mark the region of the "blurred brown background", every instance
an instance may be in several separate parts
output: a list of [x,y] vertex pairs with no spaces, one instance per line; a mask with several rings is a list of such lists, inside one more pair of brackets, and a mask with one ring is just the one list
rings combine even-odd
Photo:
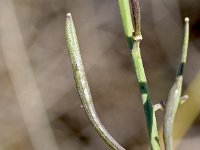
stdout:
[[[144,150],[148,149],[148,141],[143,110],[135,78],[135,74],[132,68],[129,53],[123,32],[119,14],[118,5],[116,0],[68,0],[1,0],[0,3],[0,150],[102,150],[108,148],[90,125],[82,108],[75,86],[68,54],[65,43],[64,31],[65,21],[65,14],[71,12],[73,16],[79,40],[82,56],[94,101],[95,107],[100,118],[107,129],[116,139],[121,145],[130,150]],[[179,58],[182,40],[183,22],[184,17],[189,16],[191,29],[188,61],[185,72],[184,89],[185,92],[191,84],[191,94],[195,92],[195,98],[190,98],[189,101],[196,101],[195,106],[196,113],[192,113],[193,119],[188,127],[189,129],[181,140],[180,144],[177,148],[181,150],[198,150],[200,146],[200,118],[198,114],[199,110],[200,84],[198,74],[200,66],[200,0],[143,0],[141,2],[143,42],[141,46],[143,59],[153,103],[158,103],[161,99],[166,100],[170,88],[174,79]],[[162,125],[163,117],[163,112],[157,112],[159,129]],[[192,118],[188,115],[193,110],[186,106],[183,109],[187,112],[184,118]],[[186,123],[181,122],[182,126]]]

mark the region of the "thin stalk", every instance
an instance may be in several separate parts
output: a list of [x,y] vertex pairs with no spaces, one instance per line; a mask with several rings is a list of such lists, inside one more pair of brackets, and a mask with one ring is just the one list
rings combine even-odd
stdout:
[[[138,84],[144,109],[147,126],[149,139],[149,142],[152,150],[160,150],[160,148],[158,136],[157,124],[155,115],[155,111],[153,109],[153,105],[150,99],[150,98],[147,81],[145,74],[145,73],[141,56],[140,47],[140,41],[142,40],[141,29],[141,20],[139,2],[138,0],[131,0],[133,12],[134,20],[135,32],[132,24],[131,13],[126,12],[126,11],[130,11],[129,1],[127,0],[118,0],[122,22],[124,29],[125,34],[127,37],[127,28],[128,28],[130,32],[133,31],[133,32],[128,34],[132,34],[131,38],[132,42],[132,46],[131,48],[128,40],[128,45],[129,47],[132,60],[132,63],[135,69]],[[126,22],[131,22],[131,24],[127,25]],[[131,15],[127,17],[126,15]],[[126,6],[126,8],[123,7]]]
[[132,25],[132,20],[130,8],[129,0],[118,0],[119,10],[120,8],[120,13],[122,21],[122,23],[125,35],[128,45],[129,49],[131,49],[133,45],[132,35],[134,31],[133,24]]
[[173,150],[173,128],[175,116],[179,105],[181,104],[180,98],[182,90],[183,77],[184,67],[186,62],[187,56],[188,47],[189,35],[189,18],[185,18],[185,21],[184,36],[182,49],[181,56],[177,72],[176,79],[171,89],[168,97],[168,101],[166,109],[166,111],[164,119],[164,137],[165,149],[168,150]]
[[83,107],[89,120],[96,131],[103,140],[114,150],[125,150],[122,146],[118,144],[114,138],[110,135],[101,122],[95,110],[90,90],[86,76],[84,69],[84,67],[82,62],[78,41],[74,25],[71,14],[67,14],[66,19],[66,39],[68,50],[69,52],[72,65],[73,73],[77,88]]
[[136,73],[137,78],[137,82],[139,87],[140,92],[143,105],[146,119],[147,128],[148,130],[149,142],[152,150],[160,150],[160,148],[158,136],[157,121],[156,122],[155,112],[153,108],[153,105],[150,98],[147,81],[145,74],[145,73],[141,56],[140,52],[139,41],[138,41],[136,42],[135,42],[132,50],[131,51],[132,60]]

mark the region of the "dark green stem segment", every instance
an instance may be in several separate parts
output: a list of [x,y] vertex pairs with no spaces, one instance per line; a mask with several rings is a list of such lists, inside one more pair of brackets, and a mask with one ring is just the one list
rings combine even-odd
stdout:
[[[152,150],[160,150],[159,140],[158,135],[157,123],[155,115],[155,111],[153,109],[153,105],[150,99],[150,95],[149,94],[147,80],[146,78],[142,60],[140,50],[140,41],[142,40],[141,29],[141,17],[140,12],[139,1],[137,0],[131,0],[133,16],[134,16],[134,29],[133,26],[132,19],[130,11],[130,1],[128,0],[118,0],[119,7],[123,25],[125,36],[128,37],[127,40],[129,48],[131,53],[132,63],[135,69],[137,80],[144,109],[147,126],[149,139],[149,142]],[[133,35],[130,37],[128,36]],[[131,23],[129,24],[126,23]]]
[[71,14],[67,14],[66,19],[66,39],[68,50],[69,52],[72,65],[73,73],[77,88],[82,104],[87,116],[90,121],[92,125],[96,130],[100,137],[114,150],[125,150],[122,146],[118,144],[114,138],[110,135],[103,125],[98,117],[96,112],[94,106],[88,83],[84,69],[84,68],[81,57],[80,52],[79,46],[78,42],[74,25]]
[[137,80],[137,81],[139,88],[143,105],[145,114],[146,122],[148,131],[149,141],[150,145],[152,150],[160,150],[159,140],[158,135],[157,123],[154,108],[153,110],[153,105],[151,101],[149,92],[148,87],[147,80],[146,78],[142,60],[140,51],[139,42],[140,41],[135,41],[134,44],[132,51],[131,49],[131,54],[133,65],[135,69]]
[[168,150],[173,150],[173,128],[175,116],[179,105],[181,104],[180,99],[181,94],[182,90],[183,77],[184,67],[186,62],[187,56],[188,47],[189,37],[189,18],[186,17],[185,20],[184,36],[182,50],[179,64],[177,72],[176,79],[169,93],[168,99],[165,116],[164,119],[164,128],[163,126],[164,132],[164,137],[165,149]]

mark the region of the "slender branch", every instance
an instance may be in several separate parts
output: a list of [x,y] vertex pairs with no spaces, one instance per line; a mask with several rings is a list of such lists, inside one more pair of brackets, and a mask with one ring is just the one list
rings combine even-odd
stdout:
[[[131,0],[134,18],[135,33],[134,31],[132,34],[132,47],[130,49],[131,56],[133,65],[134,66],[137,78],[137,81],[139,88],[144,109],[146,120],[149,138],[150,145],[152,150],[160,150],[160,148],[158,136],[157,124],[155,115],[155,111],[153,110],[153,106],[151,102],[148,87],[147,80],[146,78],[142,60],[140,50],[140,41],[142,40],[141,29],[141,18],[139,5],[139,1],[137,0]],[[131,16],[127,17],[123,16],[124,12],[123,11],[123,7],[122,3],[125,3],[128,8],[128,6],[129,1],[127,0],[118,0],[123,25],[126,25],[126,22],[131,22]],[[126,27],[128,26],[124,26],[124,31],[126,35]],[[125,13],[129,15],[131,14],[129,13]],[[129,10],[129,8],[126,9]]]
[[177,72],[176,79],[171,89],[168,97],[168,101],[166,109],[166,113],[164,119],[164,137],[165,149],[168,150],[173,150],[173,126],[175,117],[178,107],[181,103],[181,98],[180,98],[182,90],[183,77],[184,67],[186,62],[187,56],[188,47],[189,35],[189,18],[185,18],[185,23],[184,36],[182,50],[181,56]]
[[144,67],[143,69],[143,64],[140,52],[139,43],[139,41],[138,41],[133,44],[134,45],[132,50],[131,51],[132,62],[136,72],[137,80],[140,92],[143,105],[146,119],[147,126],[149,138],[150,145],[152,150],[160,150],[158,135],[157,123],[155,115],[155,111],[153,110],[153,106],[150,98],[147,81],[145,74]]
[[118,0],[119,10],[120,8],[120,13],[122,21],[124,31],[125,35],[128,45],[129,49],[132,49],[133,44],[132,35],[134,31],[133,27],[131,14],[129,0]]
[[133,64],[135,68],[137,79],[138,84],[141,95],[142,100],[145,114],[148,132],[150,145],[152,150],[159,150],[160,148],[158,134],[157,123],[155,115],[155,111],[153,110],[153,106],[151,101],[146,77],[140,52],[140,41],[142,40],[141,29],[141,17],[139,4],[139,0],[131,0],[132,4],[132,9],[134,17],[135,32],[133,35],[133,42],[134,40],[132,51],[131,49],[131,53]]
[[112,149],[117,150],[125,150],[123,147],[118,144],[115,140],[108,132],[102,124],[96,113],[93,102],[88,83],[83,66],[79,48],[78,42],[74,25],[71,14],[69,12],[66,17],[66,40],[69,53],[72,64],[73,73],[77,88],[81,101],[87,116],[93,126],[99,135]]

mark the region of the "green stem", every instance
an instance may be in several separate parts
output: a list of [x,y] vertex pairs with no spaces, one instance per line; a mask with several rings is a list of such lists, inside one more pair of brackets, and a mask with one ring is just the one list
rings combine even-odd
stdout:
[[115,139],[110,135],[101,122],[95,110],[90,90],[86,76],[84,68],[81,57],[78,41],[74,25],[71,14],[68,13],[66,17],[66,41],[72,65],[73,73],[78,92],[84,109],[89,120],[101,138],[114,150],[125,150],[121,145],[117,143]]
[[[155,111],[153,110],[153,106],[151,102],[150,97],[148,90],[148,86],[146,77],[141,56],[140,49],[140,42],[142,39],[141,31],[140,18],[141,20],[140,14],[139,1],[137,0],[131,0],[132,4],[134,19],[135,32],[130,33],[132,32],[130,31],[134,31],[134,30],[131,17],[130,9],[129,0],[118,0],[120,12],[126,38],[128,37],[128,44],[131,54],[133,65],[135,69],[137,80],[137,81],[139,88],[144,109],[147,126],[149,139],[150,145],[152,150],[160,150],[160,148],[158,136],[157,124],[155,115]],[[127,23],[131,23],[128,26]],[[131,37],[129,36],[132,35]],[[132,42],[129,41],[131,40]]]
[[144,109],[147,126],[149,139],[150,145],[152,150],[159,150],[160,148],[158,134],[157,123],[155,115],[155,111],[153,110],[153,106],[150,98],[147,81],[145,74],[145,73],[141,56],[140,51],[139,45],[139,41],[137,42],[135,42],[132,51],[131,49],[131,54],[133,65],[134,66],[137,78],[137,82],[139,87],[140,92],[143,105]]
[[132,35],[134,31],[133,24],[132,25],[132,20],[130,8],[129,0],[118,0],[119,10],[120,8],[120,13],[122,21],[122,23],[125,35],[128,45],[129,49],[131,49],[133,45]]

